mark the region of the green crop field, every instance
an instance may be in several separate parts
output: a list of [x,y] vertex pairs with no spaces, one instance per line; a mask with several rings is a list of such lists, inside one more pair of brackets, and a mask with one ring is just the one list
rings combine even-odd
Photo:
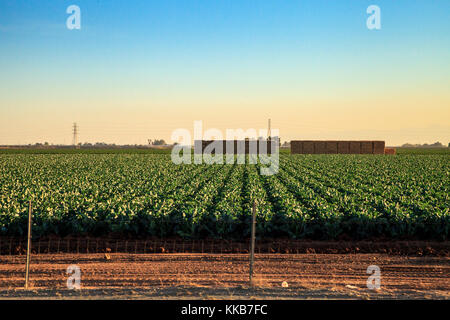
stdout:
[[450,155],[450,148],[424,148],[418,147],[416,148],[396,148],[397,154],[404,155]]
[[141,237],[228,238],[245,238],[249,236],[252,200],[257,200],[257,234],[259,238],[328,239],[364,239],[371,238],[448,240],[450,228],[449,191],[450,157],[446,155],[399,155],[395,156],[351,155],[291,155],[284,153],[280,155],[280,172],[273,176],[260,176],[257,165],[174,165],[168,154],[79,154],[0,154],[0,236],[22,236],[26,234],[28,199],[33,203],[33,234],[37,237],[47,235],[113,235]]

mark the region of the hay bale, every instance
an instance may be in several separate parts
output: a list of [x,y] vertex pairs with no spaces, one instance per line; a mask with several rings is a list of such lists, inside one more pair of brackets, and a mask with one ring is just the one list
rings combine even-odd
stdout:
[[326,142],[324,141],[315,141],[314,144],[314,153],[317,154],[326,154]]
[[376,154],[384,154],[385,148],[385,141],[373,141],[373,153]]
[[213,141],[214,140],[202,140],[202,152],[204,152],[205,148],[210,145]]
[[247,140],[246,143],[246,154],[250,154],[257,155],[258,153],[258,141],[256,140]]
[[[205,142],[206,141],[200,140],[195,140],[194,143],[194,150],[195,154],[202,154],[205,147],[206,147]],[[200,149],[200,152],[197,152],[198,149]]]
[[336,141],[326,141],[326,153],[329,154],[337,154],[338,152],[338,142]]
[[[202,147],[202,154],[203,154],[206,148],[213,143],[219,143],[219,145],[216,145],[216,148],[220,147],[220,143],[223,143],[223,147],[222,154],[224,154],[226,149],[225,146],[225,141],[211,140],[203,140],[201,141]],[[215,155],[216,153],[219,154],[219,151],[215,149],[213,149],[212,154]],[[196,143],[197,143],[197,141],[193,142]]]
[[224,140],[223,143],[223,153],[226,154],[236,154],[235,144],[233,140]]
[[338,150],[337,153],[340,154],[349,154],[350,152],[350,142],[348,141],[338,141],[337,146]]
[[389,155],[395,155],[396,153],[396,149],[394,148],[385,148],[384,153],[384,154]]
[[361,143],[358,141],[350,141],[349,144],[349,153],[352,154],[360,154],[361,152]]
[[312,141],[303,141],[303,154],[313,154],[314,152],[314,142]]
[[383,154],[385,149],[384,147],[385,141],[333,141],[332,140],[326,141],[315,141],[297,140],[293,140],[291,143],[291,154]]
[[266,141],[265,143],[267,144],[267,147],[266,151],[267,149],[267,154],[270,155],[271,155],[272,151],[272,148],[271,141]]
[[333,140],[325,141],[294,140],[290,142],[291,146],[291,154],[383,154],[385,149],[384,147],[385,143],[384,141],[335,141]]
[[361,141],[361,154],[373,154],[373,145],[372,141]]
[[240,151],[240,155],[245,154],[245,141],[243,140],[234,140],[234,152],[237,156],[238,152],[238,147],[242,145],[243,146],[243,150]]
[[302,154],[303,152],[303,141],[291,141],[290,144],[291,154]]

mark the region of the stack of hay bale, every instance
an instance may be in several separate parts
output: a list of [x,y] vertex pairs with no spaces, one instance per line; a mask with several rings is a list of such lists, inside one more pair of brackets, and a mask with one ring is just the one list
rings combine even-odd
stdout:
[[295,141],[291,141],[291,154],[385,154],[385,141],[321,141],[299,140]]
[[[258,154],[262,153],[262,148],[260,148],[260,144],[266,144],[266,149],[264,153],[271,154],[271,142],[276,142],[273,140],[216,140],[197,140],[193,143],[197,146],[201,146],[201,150],[203,154],[205,148],[211,144],[211,143],[216,142],[222,143],[223,147],[222,154],[232,154],[230,148],[227,148],[227,145],[233,145],[233,154],[237,154],[238,149],[238,145],[244,145],[244,150],[245,154],[253,154],[254,150]],[[251,145],[252,143],[256,144],[256,148],[251,150]],[[213,151],[212,153],[214,154],[217,152]]]

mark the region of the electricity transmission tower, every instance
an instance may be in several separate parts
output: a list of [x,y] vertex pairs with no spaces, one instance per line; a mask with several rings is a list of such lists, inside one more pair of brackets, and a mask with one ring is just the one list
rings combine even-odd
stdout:
[[73,145],[77,148],[79,148],[78,141],[78,128],[77,123],[74,123],[73,126]]

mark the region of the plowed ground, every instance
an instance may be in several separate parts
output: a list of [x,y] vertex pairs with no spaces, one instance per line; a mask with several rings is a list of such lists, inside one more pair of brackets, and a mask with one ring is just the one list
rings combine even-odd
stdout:
[[[120,299],[232,299],[236,298],[253,299],[299,299],[320,298],[333,299],[337,298],[376,299],[450,299],[450,258],[439,256],[407,256],[378,254],[256,254],[255,266],[254,287],[250,288],[248,283],[249,271],[248,255],[242,254],[129,254],[111,253],[107,259],[104,254],[49,254],[33,255],[30,272],[31,290],[24,290],[25,256],[0,256],[0,298],[19,298]],[[74,264],[81,268],[81,290],[67,290],[67,267]],[[381,290],[371,290],[367,289],[367,268],[371,265],[378,265],[381,270]],[[282,281],[287,282],[288,288],[282,287]]]

